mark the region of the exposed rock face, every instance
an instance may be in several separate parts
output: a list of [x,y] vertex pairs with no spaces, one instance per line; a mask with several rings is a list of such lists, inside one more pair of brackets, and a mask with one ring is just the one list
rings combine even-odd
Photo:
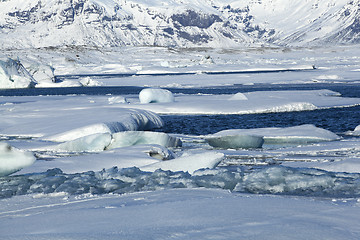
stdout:
[[146,2],[137,0],[111,0],[107,1],[93,0],[72,0],[68,1],[56,0],[0,0],[0,36],[2,48],[48,47],[69,46],[123,46],[128,45],[137,46],[202,47],[219,47],[252,46],[262,44],[296,46],[303,45],[360,43],[360,1],[332,0],[319,1],[299,0],[287,0],[259,1],[247,0],[241,1],[173,0],[165,1],[151,0]]

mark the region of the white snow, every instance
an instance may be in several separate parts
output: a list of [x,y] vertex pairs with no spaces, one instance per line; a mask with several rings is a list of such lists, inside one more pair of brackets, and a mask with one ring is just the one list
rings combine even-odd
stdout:
[[60,193],[52,195],[42,194],[0,200],[0,231],[3,239],[57,239],[61,238],[72,239],[191,239],[277,239],[348,239],[355,240],[360,232],[359,202],[346,200],[333,200],[327,199],[320,201],[298,197],[290,197],[238,194],[234,194],[221,190],[197,189],[173,189],[169,190],[120,195],[83,196],[69,197]]
[[[342,107],[360,105],[360,98],[349,98],[341,97],[338,93],[328,90],[312,90],[292,91],[257,91],[231,95],[216,95],[206,94],[186,95],[182,94],[176,95],[176,102],[151,104],[142,104],[135,98],[126,98],[131,103],[122,107],[133,108],[148,110],[161,114],[247,114],[258,113],[279,112],[302,111],[328,108],[333,107]],[[241,100],[235,100],[240,96]],[[243,100],[245,96],[248,100]]]
[[112,134],[112,140],[111,144],[106,149],[111,149],[115,148],[124,147],[142,144],[155,144],[160,145],[166,147],[181,147],[181,140],[175,137],[173,137],[165,133],[160,132],[140,131],[127,131],[123,132],[120,132]]
[[209,168],[213,168],[217,166],[224,158],[224,154],[215,152],[207,152],[209,153],[192,154],[194,155],[184,156],[171,160],[154,163],[149,165],[140,167],[141,171],[154,171],[158,169],[169,170],[175,172],[179,171],[188,172],[191,174],[195,171],[200,169]]
[[20,170],[20,169],[25,168],[30,166],[34,163],[36,159],[32,153],[30,152],[25,152],[16,148],[13,147],[6,143],[2,142],[0,142],[0,177],[3,176],[9,175]]
[[108,133],[95,133],[97,134],[93,134],[82,137],[62,143],[56,145],[43,147],[36,150],[45,151],[60,151],[67,152],[65,151],[72,152],[96,152],[105,150],[106,147],[110,145],[112,139],[112,135]]
[[175,100],[174,96],[173,95],[170,91],[165,89],[161,89],[147,88],[148,89],[144,89],[139,93],[139,97],[140,103],[146,104],[147,103],[163,103],[174,102]]

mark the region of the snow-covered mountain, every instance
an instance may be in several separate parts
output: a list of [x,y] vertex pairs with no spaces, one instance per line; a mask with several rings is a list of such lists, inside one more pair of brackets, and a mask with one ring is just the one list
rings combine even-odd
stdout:
[[82,0],[0,0],[0,38],[2,48],[50,47],[65,46],[80,46],[84,45],[100,47],[107,46],[144,46],[217,47],[252,46],[264,44],[293,46],[332,43],[360,43],[360,0],[244,0],[240,1],[228,0]]

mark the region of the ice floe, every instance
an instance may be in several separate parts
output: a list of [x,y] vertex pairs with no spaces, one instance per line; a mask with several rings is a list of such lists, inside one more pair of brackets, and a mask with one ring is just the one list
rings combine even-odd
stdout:
[[149,103],[163,103],[174,102],[175,100],[174,95],[169,90],[156,88],[145,88],[147,89],[143,89],[139,94],[139,98],[140,102],[144,104]]
[[163,103],[151,104],[141,104],[137,98],[128,98],[130,104],[122,106],[125,107],[149,110],[161,114],[250,114],[259,113],[280,112],[303,111],[339,107],[346,107],[360,105],[360,99],[343,97],[336,92],[328,90],[299,90],[297,91],[256,91],[230,95],[228,94],[220,95],[202,94],[186,95],[182,94],[176,95],[176,101]]
[[325,129],[319,128],[315,126],[310,124],[297,126],[281,128],[269,128],[247,129],[233,129],[221,131],[212,135],[220,137],[239,135],[244,134],[263,136],[264,142],[266,144],[272,144],[291,143],[298,144],[319,142],[328,141],[333,141],[341,139],[339,136]]
[[6,143],[2,142],[0,142],[0,177],[8,175],[18,171],[23,168],[27,167],[31,165],[35,162],[36,158],[34,156],[31,152],[26,152],[13,147]]

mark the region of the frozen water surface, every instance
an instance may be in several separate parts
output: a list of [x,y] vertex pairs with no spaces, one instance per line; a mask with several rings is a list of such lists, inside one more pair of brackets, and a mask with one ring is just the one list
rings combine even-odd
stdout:
[[[171,53],[159,47],[154,60],[155,49],[129,49],[125,51],[81,52],[74,62],[63,61],[73,53],[65,51],[51,54],[41,49],[37,53],[41,63],[52,62],[55,69],[56,81],[42,80],[32,89],[0,90],[0,140],[25,154],[34,155],[37,161],[16,166],[15,173],[6,172],[0,179],[0,235],[2,239],[116,239],[123,237],[131,239],[206,239],[210,238],[229,239],[265,239],[295,238],[300,239],[357,239],[360,234],[358,214],[360,194],[360,168],[359,107],[360,101],[358,71],[360,67],[357,48],[341,47],[333,50],[315,49],[285,51],[274,49],[234,51],[230,54],[210,50],[211,61],[203,61],[203,52],[193,51]],[[150,97],[166,97],[162,100],[140,101],[139,94],[144,88],[161,90],[144,94]],[[223,138],[220,145],[209,144],[208,137]],[[128,61],[119,63],[122,54],[128,54]],[[250,144],[249,136],[256,136],[256,144]],[[11,54],[20,54],[23,50],[13,50]],[[63,86],[77,86],[71,89]]]

